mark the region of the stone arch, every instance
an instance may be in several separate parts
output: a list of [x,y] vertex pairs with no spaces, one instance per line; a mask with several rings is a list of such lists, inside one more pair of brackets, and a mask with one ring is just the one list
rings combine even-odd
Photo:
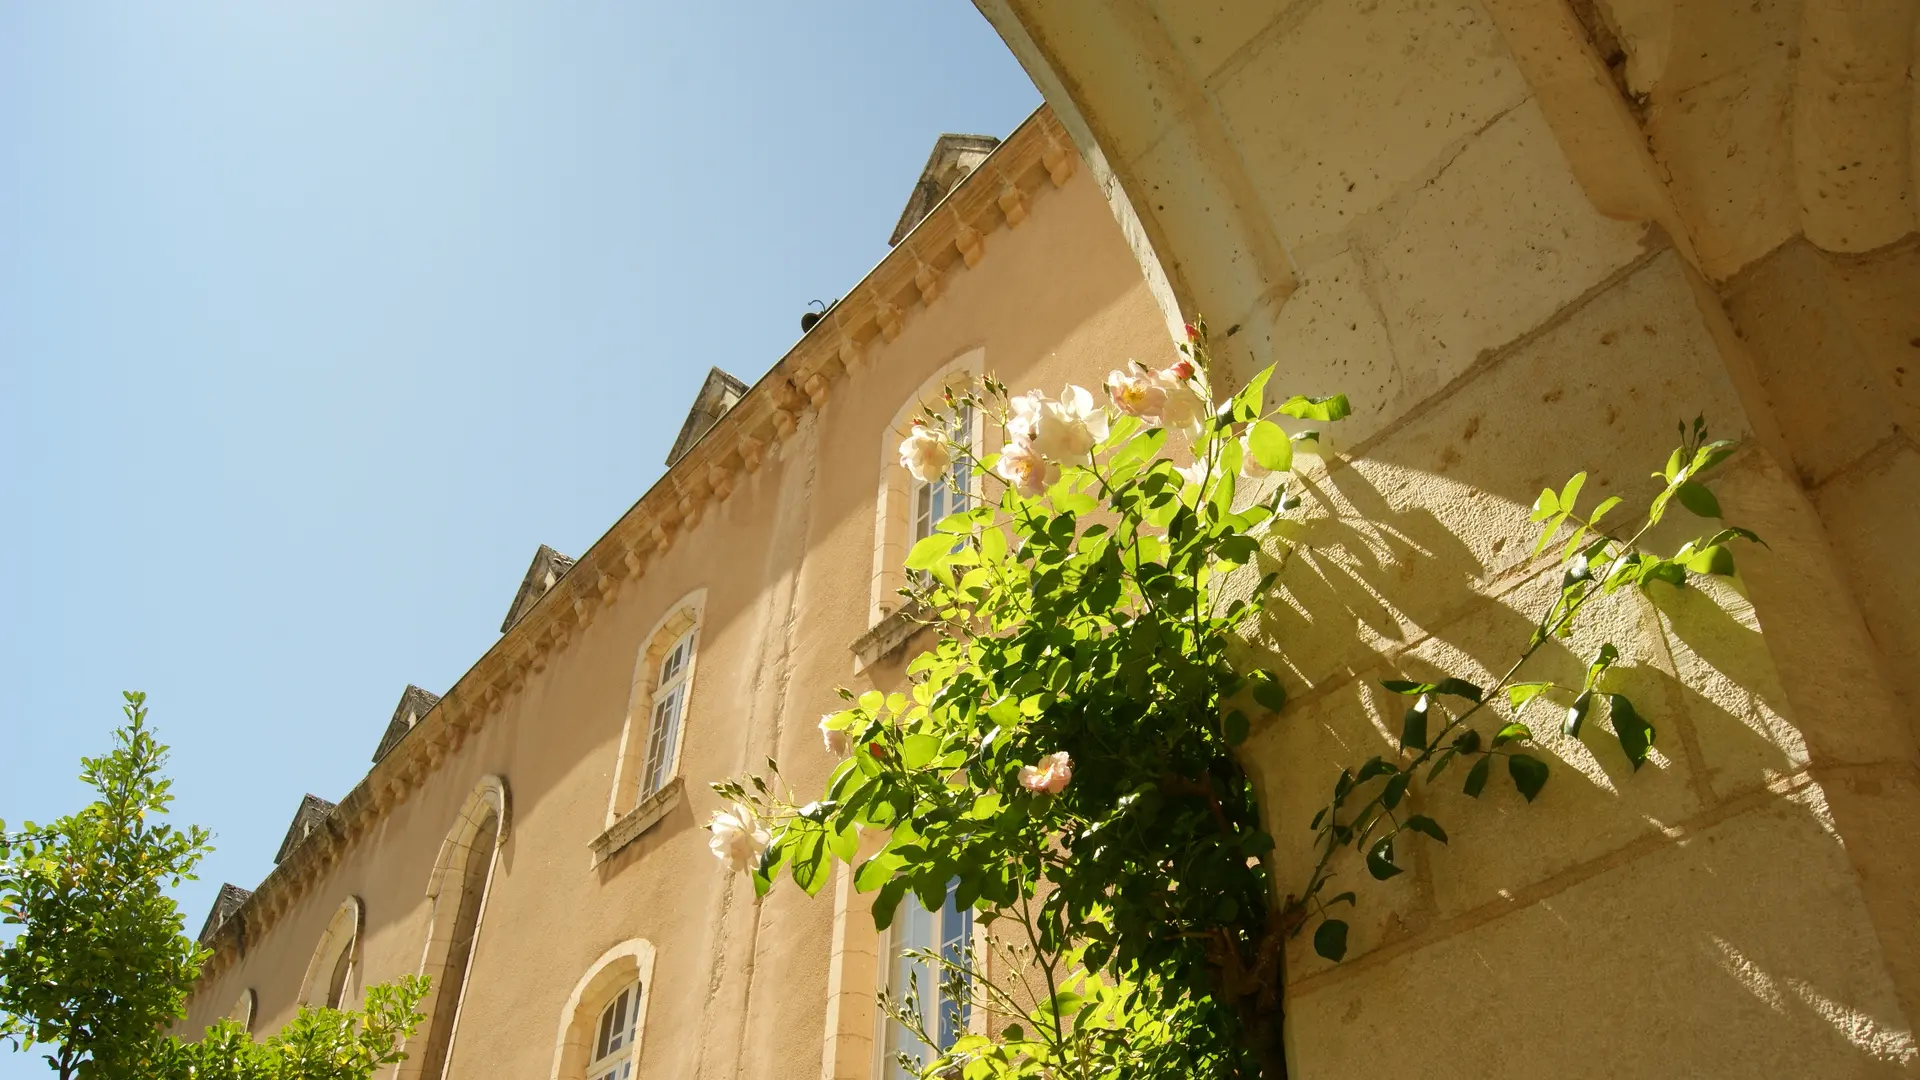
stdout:
[[[875,626],[892,614],[901,603],[897,592],[907,581],[903,565],[911,546],[911,496],[915,483],[899,461],[899,446],[913,417],[938,402],[942,388],[977,384],[984,371],[985,349],[975,346],[950,359],[925,380],[902,403],[880,437],[873,573],[871,580],[869,626]],[[976,411],[972,419],[971,437],[977,452],[983,445],[985,418]],[[980,493],[980,477],[975,475],[970,486],[976,499]]]
[[648,940],[635,938],[624,941],[608,949],[593,963],[576,984],[561,1012],[555,1046],[551,1080],[584,1080],[594,1025],[602,1008],[623,988],[637,983],[640,988],[637,1020],[634,1026],[635,1060],[644,1046],[644,1033],[647,1010],[652,994],[651,978],[656,950]]
[[336,911],[323,931],[303,978],[298,1000],[301,1005],[321,1006],[337,1008],[349,1006],[352,979],[358,964],[359,942],[365,919],[364,903],[359,896],[349,896]]
[[667,752],[671,772],[676,772],[693,708],[700,648],[699,632],[707,597],[705,587],[692,590],[668,606],[644,636],[634,665],[628,706],[619,745],[606,820],[609,829],[638,806],[646,796],[665,791],[671,784],[662,784],[658,792],[644,792],[655,694],[661,663],[673,647],[691,631],[694,635],[693,646],[680,681],[686,689],[679,724]]
[[499,851],[510,835],[511,813],[509,790],[503,777],[491,774],[482,778],[468,795],[439,851],[425,891],[430,904],[429,930],[419,972],[433,980],[419,1009],[427,1018],[408,1042],[408,1056],[394,1075],[407,1080],[416,1077],[435,1080],[445,1071],[457,1032],[460,1010],[471,975],[471,965]]
[[247,1034],[251,1035],[257,1011],[257,992],[252,988],[247,988],[241,994],[228,1014],[228,1018],[236,1022]]

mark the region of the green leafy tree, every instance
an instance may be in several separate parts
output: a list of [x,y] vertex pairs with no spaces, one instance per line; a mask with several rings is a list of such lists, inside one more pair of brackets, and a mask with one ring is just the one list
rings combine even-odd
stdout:
[[163,769],[169,754],[148,726],[144,694],[126,693],[126,725],[115,731],[113,749],[99,758],[83,758],[82,779],[95,789],[96,799],[81,811],[44,826],[29,822],[16,833],[0,825],[0,920],[18,930],[0,949],[0,1041],[22,1051],[45,1046],[44,1056],[61,1080],[370,1080],[375,1070],[405,1058],[401,1048],[423,1017],[416,1011],[428,981],[416,976],[369,988],[365,1011],[305,1008],[281,1032],[258,1044],[230,1019],[214,1025],[199,1042],[184,1042],[164,1032],[184,1016],[187,996],[208,953],[185,935],[181,914],[167,890],[193,878],[193,869],[211,849],[204,828],[176,829],[164,820],[173,797]]
[[362,1012],[304,1007],[290,1024],[261,1043],[255,1043],[237,1023],[228,1018],[208,1029],[197,1042],[169,1041],[160,1075],[176,1080],[369,1080],[377,1069],[405,1060],[404,1043],[424,1017],[416,1009],[430,982],[423,976],[404,976],[398,983],[370,986]]
[[[1663,557],[1641,546],[1671,501],[1712,519],[1720,509],[1699,478],[1733,450],[1696,424],[1656,479],[1663,485],[1637,523],[1619,529],[1618,497],[1581,511],[1582,474],[1536,503],[1540,553],[1565,530],[1561,587],[1508,672],[1487,689],[1455,674],[1385,684],[1410,699],[1398,748],[1342,771],[1317,817],[1275,826],[1313,837],[1319,859],[1304,882],[1276,882],[1268,855],[1276,848],[1237,750],[1256,717],[1280,713],[1287,696],[1276,673],[1235,660],[1279,574],[1269,556],[1287,543],[1271,526],[1301,505],[1287,474],[1318,436],[1277,422],[1337,423],[1349,411],[1345,397],[1266,399],[1270,368],[1216,407],[1206,386],[1204,333],[1191,328],[1180,359],[1164,371],[1115,371],[1108,381],[1111,411],[1072,386],[1055,401],[994,383],[952,391],[908,432],[900,457],[921,481],[936,478],[971,449],[947,444],[948,417],[964,407],[995,416],[1009,435],[1005,448],[968,464],[1007,482],[999,500],[950,516],[909,554],[915,609],[940,637],[910,664],[908,692],[844,694],[850,707],[821,719],[828,749],[844,758],[813,800],[789,791],[778,770],[713,785],[735,804],[712,822],[714,852],[765,891],[782,875],[816,894],[834,862],[848,862],[882,929],[909,893],[935,911],[948,892],[1018,954],[1010,965],[926,952],[947,1001],[963,1001],[988,1017],[987,1034],[964,1037],[934,1060],[905,1062],[918,1075],[944,1080],[1285,1077],[1281,1011],[1286,942],[1311,928],[1314,949],[1333,961],[1346,955],[1347,924],[1333,913],[1359,895],[1331,888],[1342,873],[1396,876],[1396,848],[1419,837],[1447,843],[1441,823],[1411,810],[1410,794],[1459,762],[1468,795],[1481,794],[1497,758],[1529,802],[1550,773],[1519,714],[1532,702],[1559,701],[1570,736],[1603,697],[1621,750],[1636,768],[1647,758],[1655,727],[1607,682],[1618,649],[1602,647],[1578,687],[1519,681],[1525,666],[1547,643],[1565,641],[1590,602],[1623,589],[1686,585],[1689,574],[1733,574],[1729,544],[1753,534],[1723,527]],[[886,1006],[928,1044],[917,985]]]
[[168,754],[147,725],[143,693],[127,693],[124,710],[129,722],[116,732],[110,753],[82,759],[81,778],[97,793],[93,803],[44,827],[28,822],[20,832],[10,834],[0,822],[0,920],[20,929],[0,951],[0,1037],[22,1049],[46,1045],[46,1058],[62,1080],[141,1076],[157,1045],[157,1033],[180,1015],[204,954],[183,932],[182,915],[166,890],[186,880],[210,848],[204,828],[176,829],[165,821],[172,785],[162,772]]

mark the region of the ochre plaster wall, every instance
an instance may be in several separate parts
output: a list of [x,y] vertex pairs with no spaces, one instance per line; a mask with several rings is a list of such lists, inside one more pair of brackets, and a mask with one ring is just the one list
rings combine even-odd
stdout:
[[1716,434],[1746,440],[1717,483],[1729,519],[1756,528],[1772,546],[1742,551],[1740,581],[1617,599],[1592,631],[1540,660],[1544,672],[1567,673],[1605,636],[1629,658],[1621,676],[1659,731],[1659,762],[1632,775],[1604,727],[1544,740],[1556,777],[1531,807],[1503,784],[1475,803],[1445,781],[1427,804],[1454,842],[1421,846],[1414,871],[1381,885],[1349,865],[1345,884],[1361,892],[1350,958],[1334,967],[1296,946],[1286,995],[1294,1076],[1852,1076],[1920,1073],[1920,863],[1908,838],[1920,822],[1910,679],[1920,661],[1920,575],[1898,554],[1920,544],[1920,457],[1913,440],[1920,355],[1920,263],[1916,262],[1915,2],[1432,0],[978,0],[1079,142],[1169,315],[1240,328],[1224,349],[1239,373],[1276,361],[1286,391],[1351,394],[1356,411],[1308,487],[1306,512],[1259,646],[1294,679],[1295,703],[1257,728],[1247,756],[1260,775],[1283,883],[1303,877],[1309,817],[1339,768],[1393,750],[1394,710],[1375,687],[1380,676],[1446,670],[1491,679],[1517,651],[1555,573],[1527,556],[1533,494],[1586,468],[1590,500],[1612,492],[1643,504],[1679,421],[1704,411]]
[[[847,1038],[822,1043],[836,912],[832,889],[815,900],[787,887],[758,902],[745,879],[728,875],[707,850],[703,821],[720,804],[705,785],[777,758],[797,786],[819,785],[830,767],[815,722],[838,705],[835,687],[897,686],[897,657],[856,676],[849,645],[869,629],[878,450],[901,405],[940,367],[965,351],[984,348],[986,368],[1015,386],[1093,383],[1131,356],[1163,363],[1171,352],[1159,314],[1099,190],[1083,168],[1035,193],[1020,225],[991,232],[977,267],[951,266],[936,300],[909,311],[897,339],[871,341],[863,362],[753,471],[611,596],[593,622],[538,664],[491,718],[313,880],[287,914],[195,992],[186,1031],[220,1018],[247,987],[259,992],[257,1034],[269,1033],[294,1015],[297,986],[327,920],[349,894],[364,899],[367,923],[349,993],[419,969],[432,913],[424,892],[440,846],[481,778],[497,773],[509,789],[511,827],[492,876],[448,1072],[462,1079],[550,1076],[565,1003],[596,958],[623,941],[642,938],[655,948],[639,1077],[755,1078],[816,1076],[831,1057],[835,1076],[867,1076],[873,1015],[871,976],[840,985]],[[686,794],[646,833],[595,867],[587,845],[602,833],[636,657],[651,626],[695,588],[707,591],[680,766]]]

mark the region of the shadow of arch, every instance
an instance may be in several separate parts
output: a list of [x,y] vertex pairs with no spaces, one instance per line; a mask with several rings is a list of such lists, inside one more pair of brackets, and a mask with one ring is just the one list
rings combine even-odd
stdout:
[[511,803],[505,779],[489,773],[473,787],[439,851],[425,891],[430,903],[428,937],[419,972],[432,980],[419,1009],[429,1018],[408,1042],[407,1057],[393,1074],[402,1080],[437,1080],[446,1074],[486,902],[498,856],[510,834]]
[[585,1080],[595,1025],[603,1005],[627,986],[639,986],[632,1042],[636,1071],[644,1036],[647,1007],[651,997],[651,977],[655,956],[655,948],[647,939],[627,939],[604,952],[579,979],[561,1012],[550,1080]]

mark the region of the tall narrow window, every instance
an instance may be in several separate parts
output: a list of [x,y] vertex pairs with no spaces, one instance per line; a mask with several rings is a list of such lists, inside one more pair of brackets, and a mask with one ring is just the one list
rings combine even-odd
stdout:
[[[489,807],[474,831],[462,871],[444,967],[436,982],[430,1036],[423,1058],[421,1075],[429,1080],[438,1080],[447,1075],[449,1052],[468,981],[481,911],[499,834],[499,818]],[[449,898],[443,890],[441,898]]]
[[634,1043],[642,987],[637,983],[620,991],[601,1013],[597,1026],[591,1059],[587,1071],[587,1080],[630,1080],[634,1072]]
[[[945,476],[930,482],[915,482],[912,497],[913,517],[911,538],[914,543],[931,535],[940,521],[951,514],[967,510],[971,504],[971,479],[970,464],[965,458],[957,456]],[[971,406],[963,405],[956,410],[949,426],[948,437],[960,446],[970,448],[972,443],[973,421]]]
[[695,630],[688,630],[669,650],[661,661],[652,700],[650,725],[645,768],[640,795],[642,799],[660,789],[672,778],[679,731],[684,714],[688,672],[694,644]]
[[948,981],[947,970],[912,952],[936,952],[951,963],[964,963],[972,932],[972,911],[958,909],[951,884],[943,903],[937,911],[928,911],[911,893],[902,901],[887,935],[882,989],[897,1003],[912,997],[928,1032],[938,1044],[930,1047],[892,1018],[883,1016],[881,1075],[885,1080],[913,1080],[913,1075],[898,1062],[901,1054],[918,1059],[924,1067],[966,1033],[969,1016],[968,1002],[948,995],[943,988]]

